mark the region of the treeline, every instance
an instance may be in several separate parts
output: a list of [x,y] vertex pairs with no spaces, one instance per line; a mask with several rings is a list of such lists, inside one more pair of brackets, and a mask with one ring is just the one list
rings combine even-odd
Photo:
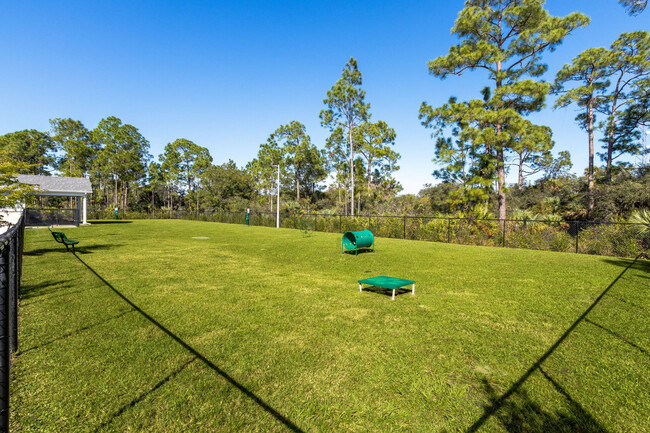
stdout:
[[[89,177],[93,186],[92,205],[97,210],[117,208],[128,211],[150,212],[161,209],[171,211],[180,209],[191,212],[252,209],[273,211],[279,175],[283,207],[290,210],[316,209],[348,214],[373,209],[396,196],[403,188],[393,177],[400,155],[393,150],[397,133],[384,121],[371,122],[370,104],[365,101],[365,91],[361,90],[362,78],[355,59],[351,58],[345,66],[341,77],[327,93],[325,108],[320,114],[322,125],[332,132],[321,150],[313,143],[303,124],[294,120],[277,128],[259,148],[257,157],[243,167],[238,166],[231,160],[216,166],[208,149],[185,138],[176,139],[165,146],[163,153],[154,158],[149,152],[150,144],[137,128],[113,116],[102,119],[94,129],[88,129],[81,121],[68,118],[50,119],[51,131],[23,130],[0,136],[0,152],[18,162],[25,163],[18,172],[22,174],[48,174],[56,172],[66,176]],[[331,175],[334,180],[328,188],[325,181]]]
[[[475,71],[487,72],[486,85],[478,98],[463,102],[452,96],[443,106],[435,107],[423,102],[419,111],[423,126],[433,129],[435,141],[435,161],[439,166],[434,175],[456,186],[450,189],[451,205],[466,212],[480,206],[487,213],[491,197],[496,196],[497,218],[505,219],[510,208],[510,197],[522,193],[526,176],[545,172],[545,179],[566,175],[571,165],[569,152],[563,152],[555,159],[551,152],[554,145],[551,127],[534,124],[528,117],[544,109],[547,95],[558,95],[554,108],[578,106],[577,124],[585,130],[588,151],[585,219],[596,217],[596,189],[595,133],[602,134],[605,184],[611,184],[615,173],[623,170],[642,180],[647,169],[642,128],[650,124],[648,111],[650,99],[650,37],[647,31],[624,32],[607,48],[591,48],[578,55],[558,72],[553,84],[543,80],[548,66],[541,61],[573,32],[589,24],[589,17],[577,12],[561,17],[550,16],[541,0],[526,0],[506,2],[468,0],[451,30],[460,38],[460,44],[450,47],[448,54],[429,61],[430,74],[442,79]],[[516,170],[518,177],[517,189],[507,188],[506,177],[509,169]],[[645,6],[636,2],[624,2],[630,13],[639,13]],[[641,157],[635,172],[629,158]]]
[[[577,12],[561,17],[550,16],[542,0],[467,0],[452,29],[461,42],[427,64],[431,74],[442,79],[475,71],[487,72],[485,86],[478,97],[464,102],[453,96],[440,107],[422,102],[419,117],[423,126],[433,130],[435,177],[442,182],[415,195],[398,195],[403,189],[393,176],[401,155],[395,151],[396,132],[384,120],[373,122],[356,59],[350,58],[336,83],[327,92],[319,118],[330,134],[323,146],[315,146],[302,123],[292,120],[273,131],[251,162],[239,168],[232,160],[216,165],[207,148],[181,137],[169,143],[155,159],[149,152],[149,143],[136,128],[115,117],[104,118],[92,131],[75,119],[51,119],[51,131],[24,130],[0,136],[0,151],[29,166],[29,173],[46,174],[55,171],[67,176],[89,176],[93,185],[92,203],[97,210],[117,208],[142,212],[180,209],[191,212],[213,211],[274,210],[278,174],[283,210],[338,213],[348,215],[378,213],[418,214],[433,212],[477,217],[591,219],[625,218],[635,211],[650,207],[645,127],[650,126],[650,37],[647,31],[624,32],[609,47],[591,48],[578,55],[558,72],[553,83],[543,80],[548,68],[542,60],[573,32],[589,24],[589,17]],[[548,94],[557,95],[554,109],[578,107],[577,124],[584,129],[588,156],[584,176],[569,175],[572,165],[570,152],[553,153],[552,128],[533,123],[528,116],[544,109]],[[621,0],[631,15],[642,12],[646,2]],[[602,141],[601,168],[595,160],[597,138]],[[506,184],[509,171],[518,174],[514,187]]]

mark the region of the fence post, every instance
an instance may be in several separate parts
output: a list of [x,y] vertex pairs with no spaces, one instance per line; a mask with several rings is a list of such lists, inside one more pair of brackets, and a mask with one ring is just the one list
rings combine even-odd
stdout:
[[316,212],[314,215],[314,226],[313,231],[317,231],[317,218],[318,214]]
[[10,369],[9,319],[9,248],[7,246],[0,251],[0,431],[5,432],[9,432],[9,391]]
[[504,247],[505,249],[506,243],[506,221],[507,220],[503,219],[503,232],[502,243],[502,247]]
[[339,213],[339,232],[342,232],[342,217]]
[[447,243],[450,243],[451,225],[451,218],[447,218],[448,222],[448,230]]
[[23,260],[24,242],[24,236],[25,220],[24,216],[21,220],[19,228],[18,244],[18,248],[17,252],[18,256],[17,267],[17,299],[20,300],[21,296],[22,267]]
[[406,239],[406,215],[404,215],[403,218],[404,229],[404,233],[403,238]]
[[579,236],[580,222],[576,222],[576,240],[575,249],[575,253],[578,253],[579,251]]
[[18,303],[17,300],[17,241],[18,232],[15,232],[7,246],[9,248],[8,263],[8,287],[9,291],[8,295],[9,305],[9,333],[10,347],[13,352],[16,352],[18,347],[17,316]]

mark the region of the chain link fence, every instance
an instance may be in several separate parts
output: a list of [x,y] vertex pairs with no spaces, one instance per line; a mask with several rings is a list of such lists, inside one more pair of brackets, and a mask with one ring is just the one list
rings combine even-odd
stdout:
[[[649,236],[641,231],[645,224],[580,221],[512,220],[459,218],[449,217],[428,217],[381,215],[352,216],[336,214],[296,213],[282,212],[280,216],[280,227],[293,229],[339,233],[347,231],[370,230],[376,237],[385,237],[471,245],[518,248],[625,257],[635,257],[648,250],[650,243]],[[246,224],[246,212],[215,212],[195,213],[179,211],[151,213],[122,213],[119,218],[187,219],[239,224]],[[250,212],[249,225],[276,227],[276,212]],[[106,218],[108,214],[92,213],[93,218]]]
[[17,351],[18,347],[17,316],[18,304],[22,271],[22,256],[24,241],[25,218],[23,214],[16,224],[6,232],[0,235],[0,432],[9,432],[9,396],[11,357],[11,353]]
[[63,225],[74,225],[78,226],[80,223],[79,209],[45,209],[27,208],[25,211],[25,222],[27,226],[40,226]]

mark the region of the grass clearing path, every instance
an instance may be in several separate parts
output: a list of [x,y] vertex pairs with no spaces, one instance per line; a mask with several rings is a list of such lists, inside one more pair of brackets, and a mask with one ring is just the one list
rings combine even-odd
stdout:
[[[353,256],[340,254],[340,235],[316,232],[306,238],[301,231],[202,222],[148,221],[108,222],[65,231],[80,242],[76,256],[65,252],[46,230],[28,230],[26,239],[20,323],[20,345],[12,373],[12,431],[166,431],[563,431],[650,431],[648,396],[650,363],[650,267],[649,262],[548,252],[454,245],[379,238],[376,252]],[[386,294],[358,290],[357,279],[386,275],[418,281],[416,295],[402,294],[393,303]]]

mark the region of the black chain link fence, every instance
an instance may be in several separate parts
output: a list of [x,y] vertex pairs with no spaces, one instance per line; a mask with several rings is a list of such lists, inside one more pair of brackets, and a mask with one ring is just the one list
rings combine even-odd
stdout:
[[40,226],[63,225],[74,225],[78,226],[80,223],[79,209],[43,209],[27,208],[25,211],[26,226]]
[[[480,219],[443,217],[427,217],[380,215],[350,216],[335,214],[295,213],[282,212],[280,216],[280,227],[293,229],[339,233],[347,231],[370,230],[376,237],[385,237],[473,245],[531,249],[624,257],[636,257],[643,252],[647,253],[650,242],[648,234],[643,234],[644,224],[605,222],[575,221],[519,220]],[[151,213],[120,213],[119,218],[185,219],[240,224],[246,224],[246,212],[231,212],[195,213],[180,211]],[[276,213],[266,212],[250,212],[249,225],[276,227]],[[109,218],[115,216],[106,212],[91,212],[92,218]]]
[[22,256],[24,241],[25,218],[23,214],[16,225],[0,236],[0,432],[9,432],[9,397],[11,358],[11,352],[17,351],[18,347],[17,316],[22,270]]

